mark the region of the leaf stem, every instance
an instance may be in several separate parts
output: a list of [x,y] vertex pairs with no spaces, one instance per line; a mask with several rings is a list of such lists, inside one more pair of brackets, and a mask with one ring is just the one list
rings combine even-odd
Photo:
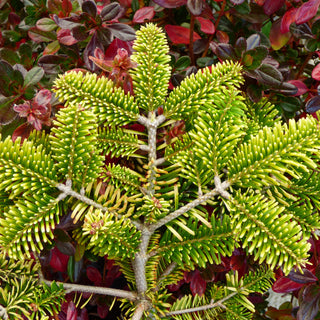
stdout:
[[[222,16],[224,15],[226,4],[226,0],[224,0],[221,6],[221,8],[219,12],[219,15],[215,23],[215,30],[217,30],[218,26]],[[206,45],[206,47],[202,55],[202,57],[206,57],[207,54],[209,49],[210,43],[213,40],[214,34],[211,34]]]

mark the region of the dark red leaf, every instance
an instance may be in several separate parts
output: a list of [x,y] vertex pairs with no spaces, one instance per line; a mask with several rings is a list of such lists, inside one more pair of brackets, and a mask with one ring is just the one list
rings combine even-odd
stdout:
[[116,17],[120,11],[121,7],[120,7],[119,3],[113,2],[104,7],[101,12],[100,15],[103,21],[109,21],[115,18],[117,18]]
[[90,16],[95,17],[96,17],[97,11],[97,7],[94,1],[89,0],[82,2],[82,11],[88,13]]
[[132,46],[133,42],[131,41],[123,41],[117,38],[115,38],[109,46],[105,52],[105,59],[108,60],[113,60],[116,54],[117,54],[117,50],[120,48],[122,48],[126,49],[130,57],[133,51]]
[[62,7],[61,0],[48,0],[47,2],[47,6],[49,10],[51,13],[55,13],[58,14],[62,9]]
[[192,293],[195,296],[197,293],[200,297],[201,296],[205,293],[206,287],[206,282],[201,276],[200,271],[196,269],[196,270],[192,272],[192,275],[190,283],[190,289]]
[[285,0],[265,0],[263,7],[264,11],[267,15],[271,15],[277,11],[285,4]]
[[60,29],[57,33],[57,38],[61,44],[63,44],[69,46],[74,44],[78,42],[71,34],[71,31],[68,29]]
[[291,271],[288,276],[289,279],[298,283],[305,284],[312,283],[318,281],[317,277],[310,271],[307,269],[303,269],[303,273],[302,273],[298,271]]
[[258,78],[259,82],[265,84],[270,85],[275,87],[279,87],[283,81],[283,77],[280,71],[278,70],[274,67],[270,65],[264,64],[262,64],[256,71]]
[[298,90],[296,86],[288,82],[283,82],[277,89],[282,93],[287,95],[296,96]]
[[219,30],[216,32],[216,36],[219,43],[229,43],[229,36],[226,32]]
[[89,280],[93,282],[96,285],[98,285],[102,283],[102,278],[101,274],[98,269],[94,268],[96,267],[89,266],[86,271],[87,276]]
[[306,112],[310,114],[314,113],[319,110],[320,110],[320,96],[315,96],[308,101],[306,105]]
[[66,320],[77,320],[77,310],[75,306],[73,301],[70,301],[68,305]]
[[[165,29],[171,41],[175,44],[189,44],[190,40],[189,42],[190,29],[185,27],[174,25],[169,25],[169,24],[165,26]],[[202,38],[195,32],[193,34],[193,41],[195,41]]]
[[50,262],[50,266],[56,271],[65,272],[67,269],[68,262],[69,258],[70,257],[62,253],[61,253],[56,247],[52,249],[52,254]]
[[218,58],[222,60],[232,60],[236,59],[236,54],[234,48],[229,44],[220,43],[216,48],[216,50],[215,52]]
[[62,9],[65,16],[68,16],[69,14],[72,10],[72,2],[69,0],[62,0]]
[[116,265],[114,265],[110,268],[109,266],[104,282],[104,285],[109,287],[110,286],[112,285],[116,278],[120,277],[121,275],[120,267]]
[[104,48],[102,44],[98,41],[96,32],[94,33],[91,38],[84,51],[83,57],[86,65],[89,70],[92,71],[98,70],[97,69],[97,68],[93,61],[91,61],[89,57],[92,56],[94,56],[94,52],[96,49],[97,48],[101,48],[99,49],[104,50]]
[[21,21],[21,19],[19,15],[18,15],[14,12],[10,12],[8,18],[9,23],[13,25],[16,25],[20,23]]
[[182,280],[179,281],[175,284],[168,285],[168,289],[171,293],[172,292],[178,291],[185,282],[183,278]]
[[100,303],[97,307],[97,312],[99,316],[101,319],[105,319],[108,314],[109,310],[109,307],[106,305],[100,305]]
[[230,262],[230,266],[232,270],[238,270],[242,268],[243,264],[245,264],[246,258],[244,254],[242,254],[237,255],[233,255],[231,258]]
[[144,7],[136,11],[133,18],[133,22],[136,23],[143,23],[145,19],[146,20],[149,20],[153,18],[155,14],[155,12],[154,7]]
[[296,15],[296,24],[302,24],[308,21],[313,18],[316,14],[317,13],[320,2],[319,0],[309,0],[309,1],[305,3],[297,10]]
[[287,320],[296,320],[296,318],[292,316],[292,307],[284,309],[279,310],[273,307],[269,306],[267,311],[266,314],[270,319]]
[[108,28],[99,28],[96,32],[98,41],[102,44],[100,45],[106,46],[110,43],[113,36],[110,29]]
[[313,320],[317,314],[319,310],[320,292],[320,288],[317,284],[313,284],[308,286],[307,286],[303,291],[299,293],[299,309],[297,315],[297,320]]
[[64,242],[57,240],[56,243],[57,247],[61,253],[62,253],[68,256],[73,256],[75,253],[75,248],[72,244],[71,242]]
[[263,61],[264,64],[267,64],[272,66],[276,68],[279,68],[279,62],[275,59],[270,56],[267,56]]
[[126,8],[131,6],[132,0],[118,0],[119,4],[124,7]]
[[71,35],[78,41],[82,41],[88,38],[88,33],[85,27],[83,26],[77,26],[71,30]]
[[243,37],[239,37],[241,38],[238,38],[235,44],[235,48],[234,48],[236,53],[240,58],[242,54],[242,53],[246,51],[247,49],[247,42],[245,38]]
[[34,130],[33,126],[28,123],[25,123],[16,128],[12,135],[12,140],[14,141],[19,137],[21,137],[21,140],[22,142],[29,137],[29,136],[33,129]]
[[0,94],[0,125],[7,125],[11,123],[17,116],[16,112],[14,111],[12,107],[12,103],[15,99],[15,96],[10,97],[6,97]]
[[256,84],[250,84],[247,88],[246,92],[250,99],[252,101],[256,103],[260,101],[262,97],[262,88]]
[[118,23],[108,26],[108,30],[110,30],[113,35],[117,38],[124,41],[130,41],[134,40],[136,36],[135,34],[135,30],[131,27],[125,24],[119,23]]
[[63,229],[59,227],[56,227],[54,230],[54,235],[56,239],[63,242],[67,242],[71,241],[71,238],[67,232]]
[[35,27],[31,27],[28,32],[28,36],[35,42],[38,43],[45,42],[49,42],[53,40],[56,40],[56,36],[55,32],[52,32],[42,31]]
[[[4,61],[0,61],[0,93],[6,96],[13,94],[12,89],[12,81],[14,77],[15,72],[16,74],[16,82],[17,80],[21,86],[23,83],[23,77],[21,73],[17,70],[14,70],[10,64],[8,62]],[[18,74],[18,71],[20,73],[20,77]]]
[[290,10],[285,12],[284,16],[282,18],[281,23],[281,27],[280,29],[282,33],[286,33],[289,32],[290,28],[290,25],[294,22],[295,22],[297,12],[298,8],[291,8]]
[[187,0],[154,0],[154,2],[162,7],[167,8],[176,8],[181,6],[187,4]]
[[318,81],[320,81],[320,64],[316,65],[316,68],[315,66],[312,72],[312,78]]
[[187,0],[187,6],[191,13],[196,16],[200,15],[203,9],[203,0]]
[[70,30],[78,26],[82,26],[82,24],[72,21],[75,19],[69,18],[63,18],[65,19],[59,18],[55,13],[52,17],[53,19],[60,28],[65,29],[70,29]]
[[58,64],[66,61],[67,58],[65,56],[59,55],[55,55],[49,54],[51,55],[46,55],[41,57],[38,61],[38,65],[41,66],[47,64]]
[[289,279],[288,277],[284,276],[276,280],[272,287],[272,290],[277,293],[285,293],[292,292],[303,287],[304,285],[305,284],[298,283]]
[[81,309],[80,317],[79,319],[79,316],[77,320],[89,320],[88,312],[86,308],[82,308],[84,309]]
[[201,26],[201,31],[207,34],[214,34],[215,32],[215,27],[213,23],[210,20],[202,18],[203,17],[197,17],[196,19],[198,20]]
[[292,84],[297,88],[297,92],[293,95],[295,96],[299,96],[304,94],[308,91],[308,87],[305,84],[305,83],[300,80],[291,80],[287,82],[291,84]]

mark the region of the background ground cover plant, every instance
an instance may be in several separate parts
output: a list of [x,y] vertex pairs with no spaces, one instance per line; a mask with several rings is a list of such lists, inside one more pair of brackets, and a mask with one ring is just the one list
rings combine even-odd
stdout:
[[[245,81],[242,87],[252,101],[259,101],[263,95],[274,103],[285,121],[293,117],[297,118],[317,111],[319,103],[318,92],[318,44],[319,32],[317,16],[319,1],[171,1],[159,1],[152,3],[133,1],[106,2],[48,1],[1,1],[1,60],[0,64],[1,84],[1,130],[4,137],[12,133],[16,136],[27,137],[33,128],[49,130],[58,110],[62,107],[51,90],[53,82],[58,74],[75,68],[105,74],[128,92],[133,88],[128,70],[135,66],[129,58],[131,53],[135,30],[139,29],[139,24],[152,20],[163,26],[168,35],[173,73],[170,83],[170,89],[178,86],[185,77],[201,68],[227,59],[240,62],[245,72]],[[92,256],[84,264],[75,258],[79,249],[73,245],[68,231],[72,226],[70,217],[65,217],[56,230],[55,248],[48,250],[47,258],[42,257],[42,267],[49,277],[53,274],[64,280],[68,277],[75,279],[86,273],[85,281],[100,284],[113,280],[118,288],[126,284],[118,268],[107,260],[99,260],[92,266]],[[250,266],[250,259],[243,251],[235,251],[232,257],[222,259],[222,266],[214,267],[215,278],[223,277],[228,270],[238,270],[244,273]],[[208,280],[205,270],[196,270],[185,275],[179,286],[171,287],[179,295],[189,284],[193,294],[203,292]],[[185,132],[185,124],[181,121],[163,132],[163,140],[171,139]],[[93,304],[102,318],[106,315],[111,302],[99,297]],[[69,307],[70,311],[75,300],[71,296]],[[112,163],[121,161],[113,156]],[[143,130],[139,125],[133,129]],[[312,256],[318,256],[314,250]],[[313,304],[318,305],[315,298]]]

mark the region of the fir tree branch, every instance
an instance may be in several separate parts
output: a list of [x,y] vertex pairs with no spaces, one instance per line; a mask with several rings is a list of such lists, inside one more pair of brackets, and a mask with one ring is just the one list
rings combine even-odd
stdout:
[[[98,209],[99,209],[103,212],[108,212],[108,208],[103,206],[82,194],[75,191],[71,188],[72,184],[72,180],[67,180],[65,184],[58,184],[57,187],[62,193],[59,197],[58,199],[62,199],[66,197],[67,196],[71,196]],[[140,231],[141,225],[139,222],[129,219],[134,226]],[[121,220],[122,216],[121,214],[117,214],[118,218]]]
[[202,196],[201,196],[184,206],[171,213],[149,227],[150,231],[153,232],[169,222],[173,220],[204,202],[220,194],[223,197],[228,198],[229,194],[226,190],[230,185],[228,181],[221,182],[219,177],[215,177],[215,184],[216,188],[211,191]]
[[77,199],[94,207],[101,210],[103,212],[107,212],[108,210],[108,208],[103,206],[102,205],[97,203],[91,199],[82,194],[79,193],[73,190],[72,191],[71,185],[72,187],[72,182],[71,180],[67,180],[65,184],[61,184],[57,185],[57,188],[61,191],[64,196],[71,196]]
[[[226,301],[237,295],[239,292],[237,291],[235,292],[233,292],[222,299],[216,302],[211,301],[209,304],[197,307],[180,310],[172,311],[165,314],[165,317],[172,316],[180,314],[184,314],[189,313],[203,311],[214,308],[219,307],[225,308],[226,307],[222,304]],[[243,287],[238,290],[240,291],[248,289],[245,287]]]
[[[105,295],[128,299],[128,300],[132,301],[136,301],[138,297],[136,292],[135,294],[135,292],[118,289],[102,287],[84,285],[69,283],[65,283],[56,281],[54,282],[58,285],[63,285],[63,288],[68,292],[81,292],[88,293]],[[53,281],[46,280],[41,277],[43,276],[40,276],[40,280],[44,282],[46,285],[51,286],[52,282]]]

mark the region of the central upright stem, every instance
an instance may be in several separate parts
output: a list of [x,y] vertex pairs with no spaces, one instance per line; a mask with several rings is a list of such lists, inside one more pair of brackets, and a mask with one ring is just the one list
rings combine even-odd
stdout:
[[156,143],[157,129],[157,125],[155,121],[154,114],[150,112],[149,117],[150,123],[148,129],[148,133],[149,159],[149,169],[148,186],[147,191],[148,189],[148,194],[151,198],[154,194],[155,190],[155,183],[156,173],[155,168],[156,170],[156,164],[155,162],[157,157],[156,150]]
[[[150,307],[146,296],[146,292],[148,288],[146,276],[146,265],[148,258],[148,247],[150,239],[154,231],[150,231],[148,223],[144,223],[140,229],[141,233],[141,240],[138,251],[135,256],[132,262],[135,275],[136,284],[138,295],[138,304],[133,319],[137,320],[141,318],[144,310],[146,310]],[[139,117],[138,121],[148,129],[148,158],[149,162],[148,167],[148,173],[147,194],[151,199],[155,193],[157,149],[157,129],[160,124],[164,122],[166,118],[163,115],[157,116],[154,111],[150,111],[147,118],[143,116]]]

